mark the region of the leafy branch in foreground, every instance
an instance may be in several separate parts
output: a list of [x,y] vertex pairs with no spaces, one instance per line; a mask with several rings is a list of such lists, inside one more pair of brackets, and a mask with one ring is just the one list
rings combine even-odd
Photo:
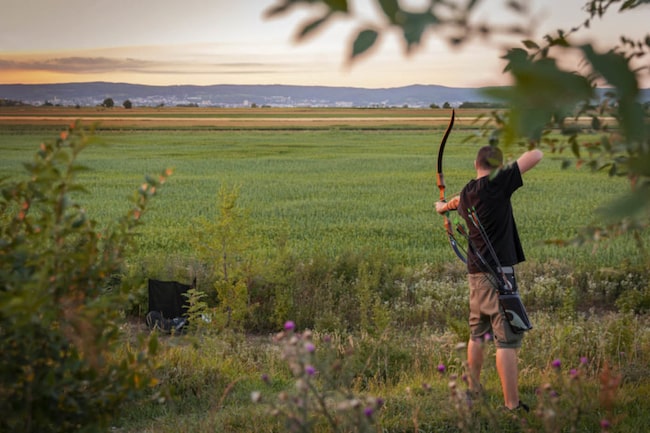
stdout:
[[27,179],[13,181],[1,180],[0,215],[0,337],[3,342],[0,371],[0,431],[36,432],[98,431],[105,427],[124,401],[156,386],[154,356],[157,345],[155,335],[147,341],[141,339],[121,352],[115,351],[121,341],[121,314],[128,288],[111,285],[111,276],[119,272],[136,227],[140,224],[150,200],[171,173],[168,169],[156,177],[148,177],[132,197],[130,209],[110,228],[98,231],[96,223],[72,197],[86,189],[75,177],[88,169],[78,162],[79,153],[98,140],[76,123],[60,134],[56,140],[42,143],[31,162],[26,164]]

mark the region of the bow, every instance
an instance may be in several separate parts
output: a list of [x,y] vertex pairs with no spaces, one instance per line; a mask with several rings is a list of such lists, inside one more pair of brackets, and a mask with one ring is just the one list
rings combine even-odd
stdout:
[[[450,120],[440,145],[438,153],[437,168],[437,183],[440,193],[440,201],[445,202],[445,190],[446,186],[443,173],[442,166],[444,149],[449,135],[453,127],[455,118],[455,111],[452,109]],[[458,258],[465,263],[467,260],[461,251],[457,242],[454,236],[454,233],[452,227],[452,223],[449,217],[449,210],[443,215],[444,219],[444,225],[447,232],[448,238],[451,246]]]

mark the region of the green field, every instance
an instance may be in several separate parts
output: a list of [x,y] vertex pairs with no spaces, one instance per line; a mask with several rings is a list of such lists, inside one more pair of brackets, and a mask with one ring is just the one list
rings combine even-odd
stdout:
[[[441,219],[432,209],[438,197],[435,175],[437,149],[442,133],[440,129],[418,130],[361,130],[330,128],[324,129],[271,131],[252,129],[203,131],[198,129],[98,131],[98,135],[106,145],[90,148],[82,154],[81,161],[92,170],[82,176],[91,194],[78,197],[91,216],[104,223],[121,214],[127,205],[125,198],[140,184],[146,174],[158,172],[164,168],[174,168],[174,174],[151,209],[141,234],[142,254],[155,257],[190,256],[190,228],[198,217],[216,219],[217,194],[221,186],[240,188],[239,204],[251,214],[251,230],[260,238],[256,249],[263,254],[273,248],[279,238],[288,239],[290,247],[306,257],[317,252],[332,257],[347,251],[368,249],[385,251],[404,264],[438,263],[456,260],[448,246]],[[526,176],[524,188],[513,198],[517,219],[529,261],[542,263],[557,260],[579,267],[617,266],[623,259],[638,264],[643,258],[634,244],[625,236],[593,246],[564,248],[547,244],[548,240],[572,238],[581,227],[597,222],[595,209],[630,188],[625,180],[586,170],[562,169],[560,156],[548,154],[541,165]],[[12,176],[21,174],[21,162],[29,160],[40,142],[53,136],[51,131],[35,132],[27,128],[17,130],[5,127],[0,130],[1,174]],[[467,143],[464,139],[475,131],[462,129],[452,134],[445,155],[445,172],[449,195],[458,192],[473,175],[472,160],[480,143]],[[521,149],[512,149],[515,158]]]

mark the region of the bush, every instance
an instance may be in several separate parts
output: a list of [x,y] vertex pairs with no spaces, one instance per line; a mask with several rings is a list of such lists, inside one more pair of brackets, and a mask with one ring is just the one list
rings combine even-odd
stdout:
[[96,140],[76,123],[64,132],[54,141],[41,144],[31,163],[25,164],[28,176],[25,180],[1,180],[0,214],[2,219],[0,235],[0,335],[3,345],[0,367],[0,431],[44,432],[95,431],[103,430],[123,402],[155,385],[153,357],[157,344],[155,336],[146,341],[142,338],[118,351],[113,350],[125,347],[121,339],[122,312],[128,288],[121,286],[113,276],[118,274],[133,231],[140,224],[147,205],[170,172],[165,172],[157,179],[149,178],[133,196],[131,209],[110,228],[100,231],[78,203],[70,197],[85,190],[75,179],[76,174],[86,169],[76,161],[79,153]]

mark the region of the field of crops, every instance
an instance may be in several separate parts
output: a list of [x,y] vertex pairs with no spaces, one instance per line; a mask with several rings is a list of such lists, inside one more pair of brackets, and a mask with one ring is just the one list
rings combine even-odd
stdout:
[[[96,146],[84,152],[80,160],[92,170],[82,176],[91,194],[78,197],[91,216],[104,223],[121,214],[127,205],[125,198],[140,184],[145,175],[173,167],[174,173],[146,219],[141,235],[142,255],[161,257],[192,255],[190,229],[197,217],[216,218],[217,193],[222,185],[239,189],[239,204],[251,214],[251,230],[258,236],[260,252],[273,248],[279,239],[287,239],[292,248],[308,257],[316,252],[330,256],[361,249],[381,250],[408,264],[455,261],[447,242],[440,217],[432,210],[439,193],[435,184],[436,154],[448,113],[443,110],[295,110],[260,109],[255,113],[245,110],[208,113],[232,120],[239,116],[244,126],[234,129],[215,124],[206,130],[200,126],[205,112],[171,110],[142,112],[121,110],[117,119],[135,126],[116,129],[101,122],[97,134],[107,146]],[[625,236],[596,246],[560,248],[546,241],[575,236],[578,229],[595,222],[595,209],[629,188],[624,180],[610,178],[604,173],[561,169],[560,155],[547,154],[541,166],[526,176],[524,188],[514,198],[516,216],[530,261],[558,260],[578,266],[616,266],[623,260],[641,260],[634,243]],[[41,141],[50,139],[72,119],[75,109],[48,112],[49,118],[71,117],[56,124],[42,123],[42,112],[2,114],[20,117],[28,124],[0,125],[1,174],[12,176],[21,174],[21,163],[29,160]],[[457,192],[473,174],[472,161],[480,142],[465,142],[468,136],[476,133],[469,122],[460,122],[451,136],[445,156],[445,170],[449,193]],[[287,119],[311,119],[319,126],[295,127]],[[169,129],[164,116],[185,120],[183,125]],[[477,113],[459,113],[460,118],[471,118]],[[373,119],[377,126],[370,126],[364,119]],[[509,150],[515,158],[522,149]]]

